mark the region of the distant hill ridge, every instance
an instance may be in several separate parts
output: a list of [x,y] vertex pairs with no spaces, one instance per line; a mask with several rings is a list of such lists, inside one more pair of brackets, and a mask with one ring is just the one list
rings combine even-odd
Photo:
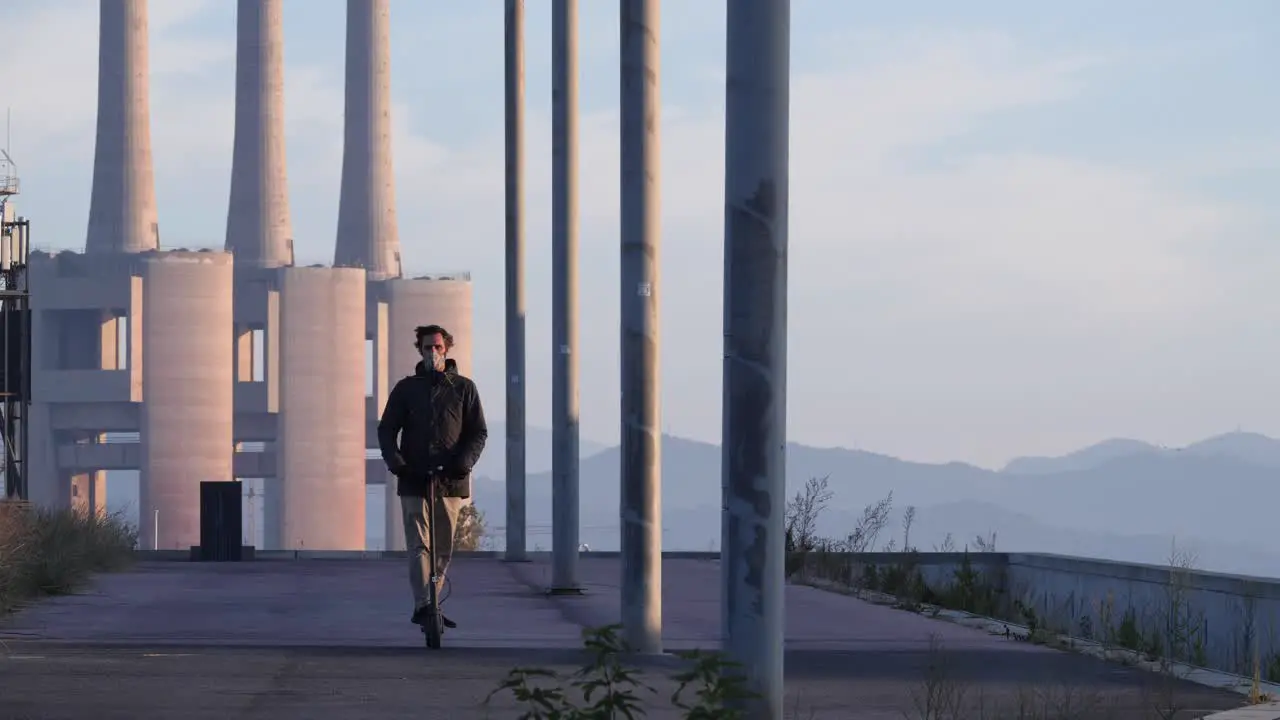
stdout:
[[[1275,554],[1271,533],[1275,508],[1280,507],[1280,441],[1259,434],[1235,432],[1212,437],[1177,450],[1127,439],[1109,440],[1057,458],[1019,458],[997,472],[958,462],[939,464],[911,462],[867,451],[787,444],[788,491],[795,494],[809,477],[828,476],[833,497],[823,531],[837,536],[849,531],[863,507],[893,493],[897,512],[909,505],[921,507],[921,520],[931,515],[948,526],[913,528],[912,537],[923,549],[937,533],[977,531],[1012,534],[1007,550],[1059,552],[1119,544],[1109,558],[1161,562],[1150,553],[1173,538],[1195,538],[1206,555],[1222,558],[1240,557],[1244,549],[1275,558],[1275,574],[1280,575],[1280,554]],[[672,549],[705,549],[717,543],[721,502],[720,450],[717,445],[664,435],[662,461],[663,546]],[[582,541],[597,549],[617,549],[620,455],[616,445],[583,457],[580,467],[580,506],[583,520]],[[494,527],[504,525],[501,435],[491,436],[488,471],[476,479],[475,497]],[[549,471],[536,472],[531,461],[526,490],[531,547],[550,538],[551,486]],[[1261,572],[1257,558],[1233,571]]]
[[1001,471],[1005,473],[1027,475],[1039,475],[1091,469],[1116,459],[1138,455],[1180,454],[1203,457],[1219,457],[1263,466],[1280,468],[1280,441],[1261,434],[1249,432],[1232,432],[1211,437],[1181,448],[1167,448],[1132,439],[1109,439],[1059,457],[1021,457],[1011,460]]

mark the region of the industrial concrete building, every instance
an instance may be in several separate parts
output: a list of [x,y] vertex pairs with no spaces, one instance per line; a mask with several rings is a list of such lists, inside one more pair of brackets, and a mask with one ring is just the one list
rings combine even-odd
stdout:
[[[376,444],[376,423],[392,383],[414,370],[413,327],[441,323],[454,333],[459,369],[471,372],[471,284],[467,275],[403,278],[397,228],[391,154],[389,0],[348,0],[345,150],[333,267],[295,267],[285,164],[282,0],[238,0],[235,137],[224,250],[174,250],[162,248],[155,196],[150,139],[146,0],[101,0],[98,117],[90,217],[84,252],[32,253],[28,264],[32,287],[32,405],[30,413],[30,499],[44,506],[101,510],[106,502],[105,470],[140,471],[140,542],[144,547],[185,548],[199,543],[199,482],[262,477],[266,534],[258,544],[269,549],[361,550],[365,544],[365,487],[389,479],[380,459],[365,459]],[[388,512],[387,548],[404,547],[398,513]],[[109,432],[124,442],[106,442]]]

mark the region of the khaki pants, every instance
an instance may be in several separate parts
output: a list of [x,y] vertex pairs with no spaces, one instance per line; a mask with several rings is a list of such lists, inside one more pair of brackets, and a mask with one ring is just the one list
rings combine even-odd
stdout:
[[458,515],[466,499],[453,497],[436,497],[434,511],[428,517],[426,497],[401,496],[400,500],[402,509],[406,548],[409,562],[409,579],[413,594],[415,611],[429,603],[427,585],[430,575],[430,563],[428,551],[432,536],[430,529],[435,525],[437,574],[437,597],[440,597],[446,572],[451,559]]

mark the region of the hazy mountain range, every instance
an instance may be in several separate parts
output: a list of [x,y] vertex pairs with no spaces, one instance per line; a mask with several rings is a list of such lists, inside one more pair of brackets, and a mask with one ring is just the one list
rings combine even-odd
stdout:
[[1167,448],[1132,439],[1111,439],[1059,457],[1046,458],[1034,457],[1020,457],[1009,462],[1002,472],[1022,475],[1050,474],[1071,471],[1088,470],[1113,460],[1134,456],[1176,455],[1235,460],[1267,467],[1280,467],[1280,441],[1256,433],[1234,432],[1209,438],[1182,448]]
[[[962,463],[922,464],[864,451],[788,445],[788,481],[792,495],[812,476],[827,476],[834,496],[819,524],[824,535],[843,536],[852,529],[864,506],[894,492],[895,522],[908,504],[918,507],[911,543],[930,550],[950,533],[961,546],[978,534],[996,533],[1000,550],[1058,552],[1158,564],[1168,558],[1172,543],[1198,552],[1201,567],[1222,571],[1280,576],[1280,551],[1274,550],[1273,519],[1280,504],[1280,441],[1257,434],[1237,432],[1210,438],[1181,449],[1167,449],[1132,440],[1109,440],[1057,458],[1018,458],[997,472]],[[719,546],[720,454],[718,446],[668,436],[663,439],[664,546],[670,549],[707,549]],[[619,449],[613,446],[583,459],[580,472],[581,541],[596,549],[616,549],[619,499]],[[528,517],[530,547],[550,548],[551,489],[549,472],[534,472],[531,433]],[[504,488],[500,471],[488,471],[476,483],[476,499],[500,539],[504,522]],[[486,460],[501,467],[501,443],[494,443]],[[894,526],[881,540],[894,536],[902,544],[900,528]]]
[[[489,435],[485,451],[475,469],[477,475],[500,479],[505,477],[505,425],[490,421],[488,425]],[[529,427],[526,431],[525,443],[526,447],[526,470],[531,473],[549,471],[552,466],[552,430],[547,428]],[[607,449],[607,445],[580,437],[579,444],[579,453],[581,457],[588,457],[599,453]]]

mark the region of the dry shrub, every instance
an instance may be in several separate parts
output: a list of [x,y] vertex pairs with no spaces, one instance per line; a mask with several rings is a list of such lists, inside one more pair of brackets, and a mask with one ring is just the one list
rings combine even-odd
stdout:
[[132,561],[137,538],[136,529],[119,514],[82,514],[70,510],[56,511],[32,508],[23,509],[0,507],[0,613],[8,612],[23,602],[42,596],[65,594],[76,590],[94,573],[122,569]]

